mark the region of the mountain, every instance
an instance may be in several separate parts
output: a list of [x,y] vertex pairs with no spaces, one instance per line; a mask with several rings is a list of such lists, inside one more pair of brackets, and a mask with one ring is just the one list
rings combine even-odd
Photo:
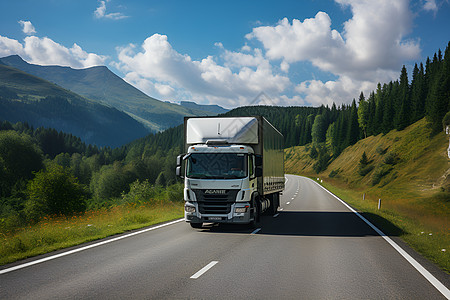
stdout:
[[180,104],[182,106],[191,109],[200,110],[213,114],[223,114],[230,111],[218,105],[200,105],[194,102],[190,101],[181,101]]
[[111,106],[123,111],[137,120],[153,131],[160,131],[183,123],[184,116],[199,116],[212,115],[211,111],[204,111],[195,107],[187,107],[171,103],[163,102],[148,96],[119,77],[112,72],[105,66],[100,66],[83,69],[73,69],[69,67],[53,66],[43,66],[26,63],[20,56],[15,55],[6,57],[0,59],[0,64],[10,66],[54,83],[62,87],[94,101]]
[[72,92],[64,89],[43,79],[34,76],[12,67],[0,64],[0,119],[12,122],[26,122],[35,127],[49,127],[78,136],[86,143],[102,146],[117,147],[148,134],[148,130],[140,123],[125,113],[114,108],[94,102]]

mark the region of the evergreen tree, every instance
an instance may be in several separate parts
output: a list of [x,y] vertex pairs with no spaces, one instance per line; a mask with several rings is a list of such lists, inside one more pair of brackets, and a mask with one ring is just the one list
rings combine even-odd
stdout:
[[368,103],[365,99],[363,92],[361,92],[358,103],[358,113],[357,111],[358,116],[358,120],[359,126],[363,132],[364,134],[364,138],[368,137],[367,136],[367,130],[369,115],[369,107]]
[[314,120],[314,122],[312,126],[311,134],[313,143],[321,143],[325,141],[325,136],[327,128],[326,129],[325,117],[322,115],[317,115]]
[[359,132],[358,115],[356,103],[355,99],[353,99],[351,107],[351,112],[349,118],[349,125],[347,131],[346,144],[347,146],[352,145],[358,141],[359,137]]
[[397,98],[396,113],[395,122],[395,126],[397,130],[402,130],[409,124],[410,106],[410,99],[409,86],[406,68],[403,64],[401,72],[399,86],[398,84]]

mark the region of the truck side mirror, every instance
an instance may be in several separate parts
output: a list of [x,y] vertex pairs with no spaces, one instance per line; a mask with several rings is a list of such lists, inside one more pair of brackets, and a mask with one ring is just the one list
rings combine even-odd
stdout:
[[259,156],[255,156],[255,164],[258,168],[259,167],[263,165],[263,161],[262,156],[258,155]]
[[184,178],[183,174],[182,173],[182,168],[181,166],[177,166],[176,169],[176,176],[181,177],[179,178]]
[[184,154],[181,154],[177,156],[176,163],[177,167],[182,165],[182,161],[184,156]]
[[257,177],[261,177],[263,176],[263,172],[262,168],[258,167],[255,169],[255,176]]

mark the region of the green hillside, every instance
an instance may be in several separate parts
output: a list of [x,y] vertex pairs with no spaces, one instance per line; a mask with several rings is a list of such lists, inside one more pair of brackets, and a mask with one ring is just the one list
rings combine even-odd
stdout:
[[[432,136],[430,123],[423,119],[401,131],[393,130],[388,133],[366,138],[347,148],[321,172],[317,174],[314,170],[314,165],[317,161],[311,153],[314,152],[312,144],[285,149],[285,173],[304,175],[323,180],[324,185],[330,188],[356,208],[362,211],[378,214],[392,222],[403,231],[402,238],[412,245],[426,256],[439,264],[448,271],[450,270],[450,236],[448,230],[450,226],[450,160],[447,155],[448,139],[444,132]],[[366,163],[362,163],[363,152],[367,157]],[[377,210],[379,198],[383,209]]]
[[10,122],[26,122],[35,127],[49,127],[79,136],[84,142],[101,146],[117,147],[148,134],[144,126],[126,114],[114,108],[96,103],[44,80],[14,68],[0,64],[0,120],[6,120]]
[[4,64],[21,70],[49,81],[99,103],[103,103],[116,108],[125,112],[140,122],[153,131],[160,131],[177,125],[182,124],[184,116],[202,116],[215,114],[193,107],[187,107],[157,100],[148,96],[123,80],[104,66],[93,67],[84,69],[73,69],[69,67],[53,66],[42,66],[30,64],[24,61],[18,55],[14,55],[0,59],[0,64]]

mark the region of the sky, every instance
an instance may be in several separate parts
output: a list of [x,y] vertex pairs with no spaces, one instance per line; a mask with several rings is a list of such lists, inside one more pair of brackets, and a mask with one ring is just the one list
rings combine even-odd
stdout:
[[450,40],[450,0],[304,0],[300,1],[232,0],[223,1],[205,0],[167,0],[163,1],[141,0],[0,0],[0,57],[17,54],[30,63],[42,65],[62,65],[78,69],[101,65],[105,65],[119,76],[153,98],[177,103],[183,100],[194,101],[200,104],[217,104],[227,108],[252,105],[312,106],[348,104],[363,91],[365,95],[376,89],[376,84],[398,79],[403,64],[410,73],[415,63],[423,62],[440,49],[444,51]]

